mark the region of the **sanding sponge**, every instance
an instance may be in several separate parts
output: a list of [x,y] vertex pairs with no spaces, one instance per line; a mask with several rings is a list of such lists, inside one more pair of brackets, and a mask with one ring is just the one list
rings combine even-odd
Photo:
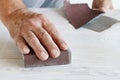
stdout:
[[32,50],[29,54],[25,54],[23,55],[24,59],[24,67],[27,67],[25,68],[30,67],[37,67],[46,66],[59,65],[70,64],[71,62],[71,54],[70,50],[63,50],[65,51],[61,51],[61,53],[59,57],[57,58],[55,58],[49,57],[48,60],[44,61],[42,61],[39,59],[38,58]]
[[92,19],[99,15],[100,14],[104,12],[100,11],[99,11],[91,9],[88,7],[88,4],[70,4],[69,1],[65,1],[64,10],[65,13],[69,21],[76,29],[81,27],[83,25],[87,23]]

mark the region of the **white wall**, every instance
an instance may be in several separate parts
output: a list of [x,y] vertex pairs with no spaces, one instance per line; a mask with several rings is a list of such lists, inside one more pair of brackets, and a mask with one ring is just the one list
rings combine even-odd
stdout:
[[[91,8],[92,2],[94,0],[70,0],[70,2],[74,4],[75,3],[88,3]],[[120,9],[120,0],[112,0],[113,4],[115,9]]]

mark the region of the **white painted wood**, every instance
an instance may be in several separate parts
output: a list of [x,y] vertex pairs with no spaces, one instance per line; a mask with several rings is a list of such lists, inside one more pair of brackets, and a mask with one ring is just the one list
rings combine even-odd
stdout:
[[[100,33],[84,28],[81,28],[77,30],[74,29],[70,23],[69,25],[69,23],[65,17],[65,16],[61,9],[60,10],[52,9],[31,9],[34,11],[39,13],[43,13],[47,15],[50,20],[54,23],[60,32],[68,43],[72,52],[72,63],[68,65],[56,66],[43,67],[31,68],[24,68],[23,66],[23,62],[22,57],[15,44],[10,37],[10,36],[7,30],[4,25],[0,22],[0,80],[68,80],[66,79],[71,80],[120,80],[120,23],[118,23],[114,25],[110,28],[102,32],[98,32]],[[120,15],[114,15],[116,16],[120,16]],[[111,12],[114,13],[114,11]]]

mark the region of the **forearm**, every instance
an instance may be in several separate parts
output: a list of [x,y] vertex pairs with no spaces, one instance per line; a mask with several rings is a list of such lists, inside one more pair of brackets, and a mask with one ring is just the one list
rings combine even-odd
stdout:
[[7,18],[9,14],[10,14],[16,10],[21,9],[26,7],[22,0],[0,0],[0,17],[3,22],[6,21]]

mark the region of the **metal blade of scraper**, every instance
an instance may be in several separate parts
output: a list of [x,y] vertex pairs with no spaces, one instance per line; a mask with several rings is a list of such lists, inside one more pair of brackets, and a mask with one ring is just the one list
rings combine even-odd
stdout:
[[64,7],[64,11],[69,21],[76,29],[81,27],[83,25],[90,21],[90,20],[94,18],[100,14],[103,13],[103,12],[95,10],[90,9],[88,6],[88,4],[70,4],[68,0],[65,0]]
[[120,21],[116,20],[118,19],[113,19],[113,18],[101,15],[99,16],[98,16],[90,21],[86,24],[81,27],[83,27],[94,31],[99,32],[103,31],[109,28],[114,24]]
[[70,50],[64,50],[66,51],[61,51],[61,52],[59,57],[54,59],[55,58],[49,57],[48,60],[44,61],[42,61],[39,59],[38,58],[32,50],[29,54],[25,54],[23,55],[24,61],[24,67],[27,67],[25,68],[30,67],[35,67],[48,66],[57,65],[61,65],[70,64],[71,62],[71,54]]

